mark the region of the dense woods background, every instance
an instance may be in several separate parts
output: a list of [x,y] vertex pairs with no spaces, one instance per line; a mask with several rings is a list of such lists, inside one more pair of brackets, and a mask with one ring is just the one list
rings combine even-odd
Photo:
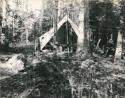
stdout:
[[[3,36],[1,36],[1,40],[1,44],[5,45],[5,47],[13,47],[13,45],[16,47],[21,46],[19,45],[33,44],[38,38],[39,37],[46,32],[49,31],[50,28],[54,26],[56,28],[55,24],[57,24],[65,15],[68,15],[78,27],[84,29],[83,27],[79,27],[81,26],[81,22],[85,22],[82,18],[84,18],[84,14],[80,14],[85,12],[84,3],[82,3],[82,0],[80,1],[63,1],[63,0],[58,2],[58,6],[56,6],[55,2],[50,0],[42,2],[41,7],[41,9],[34,10],[30,9],[29,1],[26,2],[17,0],[18,1],[11,1],[13,4],[9,3],[10,1],[3,1],[5,0],[1,1],[2,6],[1,7],[1,30]],[[124,1],[119,2],[117,0],[113,2],[113,1],[105,1],[91,0],[89,6],[90,6],[87,12],[91,12],[89,14],[89,22],[90,26],[91,38],[94,42],[93,42],[96,46],[100,38],[101,40],[99,46],[101,49],[106,47],[107,44],[110,38],[113,40],[114,48],[113,46],[114,50],[116,48],[117,38],[118,32],[121,32],[123,36],[123,41],[124,43]],[[54,18],[57,18],[57,23],[56,23],[56,19]],[[56,11],[56,7],[59,7],[58,8]],[[118,4],[113,3],[118,2]],[[59,15],[56,16],[55,13]],[[124,44],[123,43],[123,48],[124,48]],[[3,39],[4,41],[3,43],[2,41]],[[3,8],[3,13],[2,11]],[[86,21],[87,19],[84,20]]]
[[[0,97],[3,98],[62,98],[125,98],[125,82],[125,42],[125,0],[40,0],[36,1],[28,0],[0,0],[0,93]],[[78,39],[79,37],[82,39],[80,43],[78,43],[76,51],[62,51],[58,52],[56,41],[56,32],[58,32],[58,23],[66,16],[72,20],[74,24],[78,27],[79,34]],[[46,44],[54,48],[48,48],[45,50],[40,50],[40,42],[39,38],[52,28],[54,28],[54,35],[50,41],[53,42]],[[66,30],[68,27],[65,22],[66,26]]]

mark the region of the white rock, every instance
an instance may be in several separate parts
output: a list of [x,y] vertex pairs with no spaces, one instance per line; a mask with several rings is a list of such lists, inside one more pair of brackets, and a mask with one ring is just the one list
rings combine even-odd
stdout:
[[24,64],[22,60],[22,58],[23,58],[25,57],[21,54],[17,54],[15,55],[11,58],[5,63],[1,63],[0,61],[0,67],[4,69],[8,69],[9,72],[17,74],[19,71],[24,69]]

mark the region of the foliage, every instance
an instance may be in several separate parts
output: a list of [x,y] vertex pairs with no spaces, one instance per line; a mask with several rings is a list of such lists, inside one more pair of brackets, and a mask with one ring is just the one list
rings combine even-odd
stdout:
[[92,39],[96,42],[94,43],[98,43],[98,40],[101,39],[100,45],[99,45],[102,49],[102,47],[106,47],[107,43],[108,43],[109,39],[112,39],[115,46],[116,46],[117,38],[117,34],[120,27],[120,20],[119,22],[120,18],[120,13],[119,13],[120,11],[116,5],[115,7],[111,1],[105,2],[93,1],[92,3],[91,1],[90,16],[90,27],[92,31]]
[[[109,59],[103,60],[103,58],[95,58],[95,57],[90,59],[90,58],[86,57],[86,59],[80,61],[80,59],[75,61],[72,57],[72,60],[70,55],[70,58],[67,58],[62,65],[66,66],[65,67],[63,70],[64,74],[67,78],[69,81],[71,87],[73,91],[72,96],[72,98],[76,97],[81,98],[83,96],[87,96],[93,98],[103,98],[103,97],[107,98],[117,96],[115,95],[125,96],[123,91],[124,89],[125,88],[121,88],[122,92],[120,94],[117,90],[117,93],[115,87],[116,85],[118,89],[119,87],[118,83],[117,85],[117,80],[123,85],[124,85],[123,80],[124,82],[124,78],[122,78],[122,74],[124,77],[124,64],[125,62],[119,61],[118,61],[115,63],[111,63],[111,61],[107,60]],[[119,74],[119,75],[116,74],[120,73]]]
[[[39,96],[48,97],[56,96],[56,98],[61,97],[67,98],[76,97],[80,98],[84,96],[85,98],[85,96],[93,98],[108,98],[110,97],[115,98],[115,96],[125,96],[124,93],[124,86],[125,74],[125,66],[124,68],[125,61],[119,60],[114,63],[110,62],[111,58],[103,58],[98,56],[98,57],[93,56],[93,57],[83,55],[83,53],[79,53],[79,55],[75,55],[67,53],[61,54],[57,54],[55,51],[54,53],[42,54],[42,56],[39,52],[38,55],[34,56],[30,54],[29,53],[27,61],[31,63],[26,63],[28,64],[22,73],[0,81],[0,84],[2,84],[1,89],[2,87],[1,92],[2,96],[7,96],[5,92],[8,92],[8,94],[12,95],[15,93],[19,96],[25,89],[29,88],[33,88],[33,90],[29,96],[28,98],[37,98],[38,91],[39,92],[41,92]],[[34,60],[37,59],[41,60],[41,62],[35,64],[31,62]]]
[[[71,54],[63,53],[65,54],[61,54],[51,53],[53,54],[41,56],[43,57],[42,58],[43,62],[45,62],[45,66],[48,66],[49,64],[48,70],[51,72],[59,72],[60,75],[57,80],[59,79],[62,84],[62,81],[65,80],[63,81],[67,81],[68,84],[64,85],[63,83],[63,87],[65,88],[59,87],[62,85],[60,84],[53,84],[57,88],[50,89],[53,91],[57,90],[56,89],[60,90],[62,88],[65,92],[66,88],[67,90],[71,90],[70,93],[72,94],[72,98],[76,97],[80,98],[84,96],[94,98],[101,98],[105,97],[106,98],[118,96],[125,96],[124,93],[124,86],[122,89],[121,86],[118,84],[124,85],[124,80],[125,80],[124,76],[125,76],[124,70],[125,70],[124,64],[125,62],[121,60],[122,61],[117,61],[114,63],[112,63],[110,58],[104,59],[106,58],[98,57],[94,57],[90,58],[89,56],[84,56],[79,53],[80,54],[79,56],[80,58],[78,60],[78,55],[76,56]],[[41,74],[41,76],[45,76],[40,72],[44,72],[40,70],[39,74]],[[47,76],[45,77],[49,76],[47,72]],[[117,91],[119,90],[123,92],[121,92]],[[64,77],[61,78],[61,75],[62,76]],[[53,80],[52,80],[50,84],[51,84]],[[117,88],[118,90],[115,89]],[[68,89],[67,87],[68,85]],[[58,94],[57,92],[56,94]],[[63,94],[65,94],[64,92]],[[53,71],[54,70],[56,71]]]

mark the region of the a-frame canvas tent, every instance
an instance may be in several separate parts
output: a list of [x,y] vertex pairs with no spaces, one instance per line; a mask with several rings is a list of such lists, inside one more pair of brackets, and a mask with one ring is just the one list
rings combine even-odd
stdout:
[[[77,44],[79,44],[79,41],[80,43],[82,39],[83,41],[82,36],[84,35],[81,35],[79,29],[76,24],[74,24],[72,20],[67,16],[66,16],[58,23],[57,27],[58,26],[56,34],[62,26],[67,22],[71,25],[71,27],[75,33],[77,37]],[[52,38],[53,36],[54,38],[55,33],[54,32],[54,28],[51,29],[47,32],[41,36],[39,37],[40,45],[40,49],[43,50],[43,49]],[[61,33],[62,33],[62,32],[61,31]]]

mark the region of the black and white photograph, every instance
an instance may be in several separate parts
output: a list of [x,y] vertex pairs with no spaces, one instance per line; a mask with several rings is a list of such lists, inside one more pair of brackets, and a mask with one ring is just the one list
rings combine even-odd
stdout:
[[125,0],[0,0],[0,98],[125,98]]

